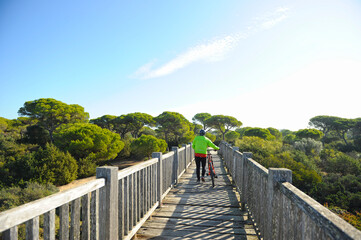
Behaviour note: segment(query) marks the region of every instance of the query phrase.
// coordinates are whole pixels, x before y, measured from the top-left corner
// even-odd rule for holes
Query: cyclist
[[[197,180],[199,183],[200,179],[201,179],[204,183],[205,168],[206,164],[207,150],[208,147],[211,147],[216,150],[220,149],[214,144],[213,144],[211,140],[206,137],[205,136],[205,130],[201,129],[198,137],[197,135],[193,141],[192,146],[195,151],[196,170],[197,176]],[[200,178],[200,166],[202,163],[202,177]]]

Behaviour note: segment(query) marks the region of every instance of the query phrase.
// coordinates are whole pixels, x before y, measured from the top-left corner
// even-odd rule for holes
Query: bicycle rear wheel
[[[210,174],[212,183],[212,187],[216,186],[215,185],[214,180],[215,176],[214,178],[214,173],[213,169],[214,169],[213,163],[214,162],[210,161]]]

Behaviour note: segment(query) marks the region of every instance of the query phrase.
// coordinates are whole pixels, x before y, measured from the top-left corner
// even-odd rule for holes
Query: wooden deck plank
[[[195,163],[192,164],[185,174],[182,175],[177,184],[168,194],[163,200],[163,204],[162,208],[156,210],[148,221],[144,223],[137,233],[137,239],[210,239],[214,240],[219,239],[259,239],[254,227],[252,221],[248,219],[248,213],[240,209],[240,198],[227,175],[222,162],[217,155],[213,155],[215,167],[218,177],[215,181],[217,185],[212,189],[210,176],[205,178],[206,182],[197,183],[196,179],[195,168]]]
[[[203,233],[201,232],[220,233],[234,234],[241,235],[245,235],[249,234],[252,235],[256,235],[256,231],[252,228],[234,227],[223,228],[225,227],[204,226],[194,225],[183,225],[164,223],[155,222],[151,222],[143,226],[143,229],[151,228],[154,229],[167,229],[175,231],[185,231],[196,232]]]
[[[137,239],[165,239],[163,238],[165,237],[170,237],[167,239],[175,239],[175,237],[181,237],[181,239],[205,239],[220,240],[229,239],[250,240],[254,240],[258,239],[257,235],[251,235],[249,234],[245,235],[235,234],[223,233],[201,232],[193,232],[186,230],[179,230],[165,229],[158,231],[158,229],[148,229],[146,230],[142,228],[138,231],[137,235]],[[155,238],[161,236],[162,238]]]
[[[210,206],[210,207],[214,206],[221,207],[234,207],[239,208],[240,204],[235,200],[229,200],[231,199],[226,200],[222,199],[218,200],[210,199],[206,199],[198,200],[200,199],[183,198],[179,197],[175,198],[170,197],[164,199],[163,203],[168,204],[179,204],[197,206]]]
[[[246,221],[246,222],[231,221],[213,220],[207,219],[206,221],[202,219],[176,219],[168,218],[156,217],[152,217],[152,221],[148,221],[142,226],[146,227],[154,223],[156,224],[160,223],[161,224],[168,223],[166,224],[179,225],[189,225],[194,226],[194,225],[207,227],[211,227],[232,228],[254,228],[252,224],[252,223]]]
[[[247,215],[247,212],[243,211],[242,212],[240,208],[216,207],[195,206],[183,205],[177,205],[163,204],[162,209],[162,211],[169,211],[187,213],[201,213],[212,212],[212,214],[227,215]]]
[[[247,216],[226,215],[220,215],[207,213],[187,214],[170,212],[160,211],[159,212],[155,212],[153,216],[169,218],[174,218],[193,219],[202,219],[206,220],[208,219],[212,220],[227,221],[246,221],[248,220]]]

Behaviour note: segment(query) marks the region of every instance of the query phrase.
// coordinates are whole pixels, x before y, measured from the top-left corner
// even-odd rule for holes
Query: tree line
[[[285,167],[293,170],[293,181],[294,185],[328,207],[337,212],[356,226],[360,227],[361,219],[361,132],[361,119],[348,119],[331,116],[317,116],[310,119],[309,128],[296,131],[280,130],[274,128],[242,127],[242,122],[231,116],[197,113],[190,122],[181,113],[166,111],[154,117],[146,113],[135,112],[118,116],[106,115],[90,120],[89,115],[81,106],[74,104],[67,104],[51,98],[43,98],[24,103],[18,112],[20,116],[16,119],[0,118],[0,188],[0,211],[23,203],[26,199],[35,200],[30,197],[21,195],[33,192],[38,192],[37,196],[42,197],[55,191],[54,185],[67,184],[75,179],[94,175],[97,166],[106,164],[108,160],[133,158],[140,159],[150,158],[152,152],[166,152],[171,147],[191,142],[200,129],[205,129],[207,137],[217,144],[223,139],[239,147],[242,152],[253,152],[254,159],[266,167]],[[40,187],[42,191],[33,191]]]
[[[223,135],[231,129],[240,126],[242,123],[233,117],[229,116],[207,114],[208,122],[203,122],[202,114],[194,116],[194,122],[190,122],[180,113],[166,111],[155,117],[145,113],[136,112],[117,116],[105,115],[95,119],[89,119],[89,113],[85,112],[83,107],[76,104],[67,104],[52,98],[43,98],[26,102],[18,111],[19,117],[15,119],[0,118],[0,187],[25,186],[28,182],[49,183],[56,185],[62,185],[79,178],[93,175],[97,166],[109,160],[116,158],[127,158],[132,157],[141,158],[150,157],[151,153],[155,151],[165,152],[172,146],[179,146],[184,143],[188,143],[192,141],[195,135],[202,127],[199,123],[207,124],[207,126],[220,131]],[[209,137],[215,140],[215,136],[208,132]]]

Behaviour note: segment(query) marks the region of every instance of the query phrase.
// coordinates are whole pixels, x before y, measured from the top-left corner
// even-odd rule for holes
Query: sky
[[[156,116],[165,111],[181,112],[190,122],[195,113],[207,112],[213,115],[220,114],[235,117],[243,123],[243,127],[271,127],[296,131],[308,127],[309,118],[319,115],[329,115],[348,118],[361,118],[360,96],[361,74],[361,2],[357,0],[278,0],[268,1],[214,0],[174,1],[162,0],[142,1],[104,0],[64,0],[60,1],[30,0],[24,1],[0,0],[0,116],[10,119],[18,118],[17,110],[26,102],[42,98],[53,98],[68,104],[79,104],[89,113],[91,119],[107,115],[119,115],[136,112],[143,112]]]

